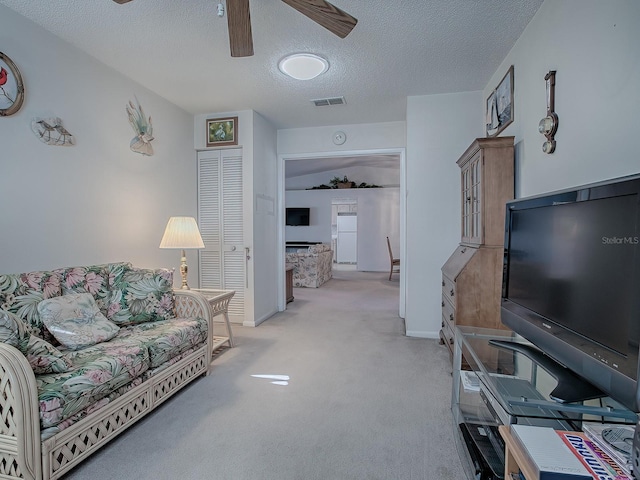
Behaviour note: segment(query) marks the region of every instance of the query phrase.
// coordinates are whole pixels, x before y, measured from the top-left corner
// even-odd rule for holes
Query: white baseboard
[[[425,338],[434,339],[439,339],[439,331],[431,332],[433,331],[419,331],[407,330],[406,332],[406,336],[411,337]]]
[[[269,318],[278,313],[278,310],[273,310],[273,311],[264,315],[258,319],[251,321],[245,320],[242,324],[243,326],[252,327],[256,327],[258,326]]]

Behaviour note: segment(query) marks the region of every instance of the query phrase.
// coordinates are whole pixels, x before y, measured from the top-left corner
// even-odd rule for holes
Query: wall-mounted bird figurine
[[[136,99],[136,106],[130,101],[126,108],[129,121],[136,135],[130,142],[130,147],[132,151],[148,156],[152,156],[154,152],[151,142],[154,139],[153,134],[153,130],[151,117],[146,118],[143,110],[137,98]]]
[[[55,117],[57,118],[36,118],[32,119],[31,126],[32,130],[38,139],[47,145],[58,146],[71,146],[75,145],[75,138],[71,133],[62,126],[62,119]]]

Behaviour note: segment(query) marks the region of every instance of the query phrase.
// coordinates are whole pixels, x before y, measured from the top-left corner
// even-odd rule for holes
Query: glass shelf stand
[[[532,346],[528,341],[510,331],[463,326],[457,326],[455,332],[451,405],[458,450],[469,478],[494,478],[480,476],[469,459],[469,431],[476,435],[481,431],[480,455],[487,459],[495,472],[500,472],[500,462],[504,463],[504,445],[496,432],[499,425],[514,423],[548,426],[560,430],[580,430],[582,421],[635,424],[637,420],[637,414],[628,410],[609,396],[589,400],[561,403],[552,399],[550,395],[558,385],[557,379],[528,356],[519,351],[492,345],[492,341],[497,340]],[[466,428],[466,434],[459,433]]]

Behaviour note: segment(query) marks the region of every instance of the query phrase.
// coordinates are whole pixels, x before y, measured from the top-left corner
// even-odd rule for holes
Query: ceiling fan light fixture
[[[324,58],[314,54],[308,53],[295,53],[287,56],[281,59],[278,64],[279,70],[286,75],[298,80],[310,80],[326,72],[329,67],[329,62]]]

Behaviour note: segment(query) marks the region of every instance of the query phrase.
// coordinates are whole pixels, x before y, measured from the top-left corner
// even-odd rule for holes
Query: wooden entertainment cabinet
[[[481,138],[474,140],[457,162],[461,170],[461,242],[442,268],[442,317],[440,335],[441,344],[447,345],[452,359],[455,339],[455,327],[461,325],[489,328],[503,328],[500,319],[500,303],[502,282],[505,206],[506,202],[514,197],[514,136],[507,137]]]

